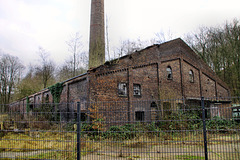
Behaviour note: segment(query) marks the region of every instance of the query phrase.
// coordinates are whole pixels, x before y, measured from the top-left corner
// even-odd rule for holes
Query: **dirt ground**
[[[201,144],[188,144],[182,143],[176,144],[172,143],[163,145],[148,143],[150,144],[132,143],[134,144],[121,143],[123,144],[118,143],[118,145],[109,143],[105,143],[100,146],[96,146],[97,149],[91,152],[89,151],[86,153],[82,152],[81,160],[131,160],[135,159],[140,160],[149,160],[153,159],[158,160],[170,160],[177,159],[175,160],[181,159],[192,160],[205,159],[204,156],[205,155],[204,150],[204,146]],[[220,142],[217,144],[208,144],[208,154],[209,160],[240,160],[240,143],[226,143],[222,144]],[[26,152],[22,153],[18,152],[0,152],[0,159],[8,159],[2,157],[8,157],[12,159],[19,157],[24,157],[33,155],[37,155],[43,153],[43,151],[35,151],[33,152]],[[48,151],[44,151],[46,154]]]
[[[130,160],[134,159],[143,160],[149,160],[153,159],[158,160],[156,159],[163,160],[184,159],[194,160],[201,159],[205,159],[204,156],[205,155],[203,146],[193,146],[195,145],[189,146],[177,146],[167,145],[161,146],[155,145],[157,146],[150,146],[138,148],[114,147],[106,147],[85,156],[81,156],[83,160],[105,160],[103,159],[110,160],[117,160],[126,159]],[[235,152],[231,144],[230,144],[228,145],[209,146],[209,151],[208,156],[210,160],[217,160],[221,159],[228,160],[236,160],[240,159],[240,154],[239,152],[237,156],[232,153]]]

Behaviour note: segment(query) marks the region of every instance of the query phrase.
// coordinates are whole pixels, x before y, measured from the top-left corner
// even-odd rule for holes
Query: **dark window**
[[[193,83],[194,81],[194,74],[192,70],[190,70],[189,73],[189,81]]]
[[[167,79],[172,79],[173,78],[172,73],[172,69],[169,65],[166,70],[167,72]]]
[[[49,103],[49,95],[47,94],[45,99],[45,103]]]
[[[233,116],[232,114],[234,120],[237,120],[235,121],[240,122],[240,108],[238,107],[237,107],[233,109],[232,112]]]
[[[119,83],[118,86],[118,92],[119,96],[127,96],[127,84],[125,83]]]
[[[84,113],[81,113],[81,121],[86,121],[87,117],[88,116]]]
[[[163,102],[163,105],[164,113],[166,113],[166,115],[170,115],[172,112],[171,107],[171,103],[169,102]]]
[[[151,108],[157,108],[157,104],[154,102],[151,103]]]
[[[133,84],[133,95],[136,96],[141,96],[141,85],[139,84]]]
[[[32,111],[33,109],[33,104],[31,104],[33,103],[29,104],[29,107]]]
[[[144,111],[136,111],[135,114],[135,120],[138,121],[144,121]]]

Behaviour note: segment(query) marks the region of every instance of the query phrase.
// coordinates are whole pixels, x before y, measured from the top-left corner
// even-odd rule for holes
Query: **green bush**
[[[229,120],[216,116],[211,119],[212,120],[206,121],[206,128],[211,131],[213,132],[217,131],[222,132],[227,132],[236,127],[236,122],[233,120]]]
[[[136,126],[129,124],[121,126],[111,126],[105,133],[105,138],[111,138],[117,140],[126,140],[131,139],[135,137],[137,132],[136,127]]]
[[[172,112],[171,114],[167,115],[160,121],[156,123],[158,127],[162,130],[176,131],[177,130],[194,130],[199,129],[200,126],[202,121],[197,112],[187,111],[183,112],[181,111],[179,112]]]

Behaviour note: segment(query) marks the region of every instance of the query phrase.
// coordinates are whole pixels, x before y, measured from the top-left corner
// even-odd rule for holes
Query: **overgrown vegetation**
[[[105,131],[101,128],[97,128],[104,126],[105,121],[98,121],[98,127],[92,123],[87,123],[83,125],[82,129],[84,133],[92,139],[98,140],[100,135],[102,139],[125,140],[130,140],[142,136],[146,136],[150,137],[155,136],[162,137],[166,137],[167,133],[170,133],[169,136],[177,136],[181,135],[181,131],[189,131],[190,134],[196,130],[201,131],[203,127],[202,120],[199,114],[198,110],[193,111],[179,112],[174,112],[169,115],[165,115],[163,119],[155,122],[149,123],[138,123],[121,125],[111,126]],[[226,119],[218,117],[215,117],[210,120],[206,120],[206,127],[209,132],[214,133],[231,133],[234,131],[231,129],[240,129],[240,125],[231,119]],[[96,121],[93,122],[96,123]]]
[[[30,110],[29,97],[27,95],[26,100],[27,105],[26,103],[26,108],[27,114]]]
[[[60,98],[63,88],[63,83],[56,83],[56,84],[51,86],[48,88],[50,91],[52,95],[53,99],[53,103],[59,103],[60,102]]]
[[[170,112],[164,115],[161,120],[150,123],[142,122],[111,126],[107,126],[103,115],[99,114],[99,107],[96,106],[91,108],[91,113],[92,123],[83,122],[81,136],[81,150],[82,155],[90,154],[95,151],[101,153],[105,153],[107,148],[116,149],[121,148],[116,156],[124,158],[135,158],[133,157],[144,158],[139,155],[125,155],[123,149],[130,149],[137,152],[139,148],[144,149],[149,148],[156,152],[155,148],[165,148],[172,147],[173,143],[178,147],[184,146],[188,147],[190,151],[197,147],[203,147],[202,126],[202,121],[198,110],[189,110],[177,112]],[[19,115],[15,115],[13,116],[2,116],[4,122],[4,129],[9,130],[13,130],[13,132],[9,132],[1,137],[0,144],[0,154],[4,152],[24,152],[24,158],[51,159],[76,159],[76,147],[77,127],[73,122],[57,124],[47,120],[40,116],[28,116],[27,118]],[[239,129],[239,124],[231,120],[224,119],[219,117],[215,117],[212,119],[206,121],[207,128],[209,131],[208,137],[209,145],[217,145],[219,142],[224,140],[224,144],[229,145],[238,141],[240,137],[233,129]],[[174,155],[176,159],[202,159],[202,157],[193,155]],[[25,123],[19,123],[20,119],[21,122],[25,121]],[[232,151],[238,153],[238,148],[236,148],[237,151]],[[44,152],[40,152],[39,150],[44,150]],[[16,139],[15,142],[11,140]]]

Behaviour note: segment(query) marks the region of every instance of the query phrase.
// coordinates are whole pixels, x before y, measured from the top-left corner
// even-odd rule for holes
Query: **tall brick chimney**
[[[89,52],[89,68],[93,68],[103,64],[105,63],[105,36],[104,17],[104,0],[92,0],[91,3],[91,12],[90,31]]]

